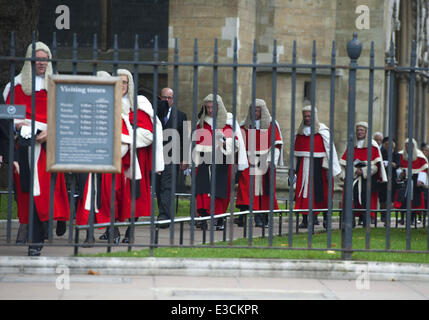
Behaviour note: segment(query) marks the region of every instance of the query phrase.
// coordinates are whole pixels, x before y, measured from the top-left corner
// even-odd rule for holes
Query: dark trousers
[[[45,223],[40,221],[35,205],[34,204],[32,231],[32,239],[28,239],[30,243],[43,243],[44,241],[47,237],[47,227],[46,229],[47,224],[45,221]],[[29,245],[29,249],[37,249],[41,250],[43,246],[39,245]],[[29,224],[28,229],[29,231],[31,227]]]
[[[173,166],[176,166],[176,174],[180,171],[179,165],[174,164],[166,165],[164,170],[161,174],[156,176],[156,189],[157,201],[159,212],[158,217],[164,219],[170,219],[172,210],[175,210],[175,196],[172,191]],[[173,200],[173,207],[170,206]],[[176,184],[178,182],[176,178]]]

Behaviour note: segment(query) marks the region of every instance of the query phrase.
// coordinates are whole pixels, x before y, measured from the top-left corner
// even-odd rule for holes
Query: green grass
[[[322,250],[318,251],[308,250],[295,250],[268,249],[268,238],[257,238],[253,239],[253,248],[246,249],[238,248],[182,248],[178,247],[166,248],[155,248],[153,251],[153,257],[163,257],[206,258],[243,258],[266,259],[302,259],[337,260],[341,259],[341,252],[334,249],[341,247],[341,232],[335,229],[332,233],[332,250]],[[353,252],[353,260],[370,261],[412,263],[429,263],[429,253],[405,253]],[[419,229],[413,229],[411,232],[411,249],[424,251],[427,250],[427,230]],[[385,228],[371,229],[371,241],[370,245],[371,249],[385,250]],[[405,230],[401,229],[391,229],[391,250],[405,250],[405,241],[406,237]],[[149,249],[144,249],[128,252],[106,253],[94,255],[100,257],[149,257]],[[361,228],[354,229],[353,242],[353,248],[358,249],[365,249],[365,230]],[[327,235],[325,232],[314,234],[312,240],[312,248],[326,248]],[[307,248],[307,234],[301,233],[293,236],[293,248]],[[273,247],[288,249],[288,237],[274,237],[273,242]],[[233,242],[233,246],[248,246],[248,239],[238,239]],[[228,246],[228,243],[219,242],[214,245],[223,246]]]
[[[0,220],[7,220],[8,200],[8,195],[6,194],[1,194],[0,197]],[[17,219],[17,206],[13,196],[12,197],[12,219]]]

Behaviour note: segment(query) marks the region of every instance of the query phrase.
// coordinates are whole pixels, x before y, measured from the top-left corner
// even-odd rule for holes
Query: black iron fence
[[[200,101],[198,97],[198,72],[201,67],[213,68],[213,87],[210,93],[216,97],[218,93],[218,72],[220,68],[232,69],[232,138],[234,142],[240,129],[237,125],[237,77],[239,68],[251,68],[252,76],[249,85],[251,96],[250,114],[251,128],[255,128],[256,90],[256,75],[258,69],[270,70],[272,74],[272,98],[271,129],[269,135],[270,157],[268,170],[272,173],[279,168],[275,161],[275,125],[278,112],[277,79],[280,68],[290,68],[291,98],[290,145],[283,145],[289,152],[287,168],[290,187],[287,197],[276,199],[282,208],[275,209],[275,174],[269,174],[269,207],[263,210],[256,210],[254,204],[255,175],[250,174],[249,203],[247,210],[237,211],[235,206],[237,188],[235,183],[238,170],[237,161],[230,164],[230,180],[229,210],[221,214],[214,215],[217,166],[211,165],[210,196],[210,215],[201,217],[197,213],[197,165],[191,156],[189,164],[191,172],[189,193],[176,193],[177,166],[173,166],[171,184],[172,193],[170,219],[156,221],[156,171],[151,171],[151,215],[142,221],[135,221],[136,180],[134,175],[131,181],[131,220],[118,222],[114,220],[115,177],[113,176],[111,195],[111,218],[109,223],[94,223],[94,204],[86,225],[75,224],[76,207],[81,196],[76,188],[76,174],[66,174],[69,179],[68,190],[70,209],[67,225],[67,240],[54,239],[54,194],[56,175],[51,173],[49,219],[47,223],[46,241],[36,243],[32,240],[35,215],[33,188],[29,188],[29,213],[28,234],[26,243],[17,244],[13,237],[15,230],[12,226],[14,194],[13,163],[15,155],[15,138],[17,134],[12,119],[9,123],[9,138],[8,181],[7,199],[6,217],[6,235],[2,236],[0,246],[72,246],[76,255],[81,246],[105,247],[108,253],[114,247],[122,247],[129,251],[133,248],[149,248],[151,256],[155,247],[188,247],[251,248],[290,250],[330,250],[342,252],[342,259],[350,259],[353,251],[429,253],[429,236],[425,250],[413,250],[411,244],[412,221],[417,229],[417,220],[412,218],[418,213],[423,219],[423,228],[427,230],[426,221],[428,202],[423,209],[413,209],[411,196],[406,197],[405,207],[393,208],[392,182],[393,145],[392,139],[394,127],[392,114],[395,101],[395,84],[397,73],[409,74],[408,129],[408,139],[412,142],[414,127],[414,93],[416,74],[429,71],[415,66],[416,45],[412,44],[410,66],[398,66],[395,60],[393,43],[388,65],[374,66],[374,43],[371,47],[369,66],[358,65],[362,47],[355,34],[347,47],[350,65],[336,65],[336,45],[333,41],[331,64],[325,65],[317,63],[316,45],[314,41],[311,64],[297,64],[296,42],[294,42],[291,63],[278,63],[276,41],[274,41],[272,63],[257,63],[257,46],[255,40],[252,63],[239,63],[237,38],[234,42],[233,62],[229,63],[218,63],[218,43],[214,43],[213,62],[199,62],[197,38],[194,47],[194,60],[190,62],[179,62],[178,41],[175,42],[173,62],[159,61],[157,39],[154,46],[153,59],[149,61],[139,60],[138,35],[135,39],[134,60],[118,60],[117,36],[115,39],[113,60],[98,60],[97,36],[94,35],[93,59],[78,59],[77,38],[75,34],[71,59],[61,59],[57,57],[57,46],[54,33],[52,45],[52,59],[48,59],[56,73],[57,63],[68,63],[72,65],[73,74],[77,76],[78,64],[93,65],[93,76],[97,73],[99,64],[111,66],[116,76],[119,65],[128,65],[135,83],[134,102],[134,115],[137,111],[139,69],[143,67],[153,67],[153,96],[152,105],[155,115],[158,111],[159,71],[160,66],[173,67],[173,92],[178,93],[180,67],[193,67],[191,133],[196,131]],[[368,125],[366,137],[368,146],[372,145],[374,74],[376,70],[386,72],[388,79],[388,108],[389,112],[387,157],[386,162],[387,182],[387,193],[386,208],[373,209],[369,200],[360,209],[355,207],[356,197],[353,190],[356,184],[355,165],[354,161],[347,161],[344,167],[344,191],[341,201],[334,200],[334,152],[335,74],[338,69],[348,70],[348,98],[347,159],[353,159],[355,150],[356,76],[357,71],[369,73]],[[297,74],[299,70],[311,71],[311,114],[308,186],[313,186],[318,176],[312,173],[315,167],[316,99],[317,70],[327,69],[330,74],[329,146],[327,172],[327,206],[315,209],[313,200],[316,196],[313,188],[308,188],[308,209],[295,209],[295,201],[298,190],[294,190],[293,185],[296,181],[295,126],[295,116],[298,112],[296,97]],[[35,64],[42,59],[36,58],[34,50],[31,58],[16,57],[13,33],[10,44],[10,55],[0,57],[1,62],[10,63],[10,105],[15,103],[14,91],[17,62],[30,61],[32,69],[31,121],[34,134],[36,105],[35,94]],[[384,215],[385,245],[385,249],[371,249],[371,216],[373,212]],[[406,244],[404,249],[391,249],[391,227],[402,228],[398,223],[398,214],[405,214]],[[355,213],[363,213],[365,224],[365,248],[354,248],[352,244]],[[305,212],[309,218],[306,228],[307,246],[296,247],[293,242],[299,230],[299,216]],[[108,228],[107,241],[84,242],[81,233],[87,230],[90,240],[98,228]],[[130,227],[129,243],[115,243],[114,227]],[[32,133],[30,148],[30,185],[34,184],[34,157],[36,138]],[[368,152],[362,167],[368,177],[372,174],[372,148],[367,148]],[[189,203],[189,216],[177,216],[178,198]],[[413,176],[413,146],[408,144],[407,177]],[[326,235],[326,246],[314,247],[313,242],[314,232]],[[333,234],[337,228],[341,231],[341,246],[333,246]],[[269,218],[260,226],[255,226],[255,217],[263,212]],[[217,128],[218,101],[214,99],[213,129]],[[372,179],[366,179],[366,200],[371,198]],[[274,245],[274,239],[279,236],[287,237],[287,245]],[[268,237],[264,246],[254,245],[256,237]],[[323,228],[317,227],[318,222],[316,212],[324,215]],[[216,222],[222,218],[221,238],[217,237]],[[133,151],[136,151],[136,120],[133,126]],[[247,245],[238,245],[233,242],[237,238],[247,238]],[[406,179],[403,184],[409,191],[413,186],[413,179]],[[241,230],[234,226],[239,216],[243,216]],[[177,119],[177,98],[171,111],[174,115],[173,119]],[[155,168],[156,151],[153,147],[151,168]],[[197,223],[208,222],[208,228],[196,229]],[[155,120],[152,146],[156,144],[157,136]],[[213,133],[211,142],[214,151],[217,137]],[[190,150],[195,150],[197,142],[191,139]],[[250,161],[248,165],[250,170],[258,166]],[[216,161],[215,152],[211,152],[212,164]],[[147,236],[136,238],[136,231]],[[233,155],[238,146],[233,142]],[[397,218],[392,225],[392,215]],[[377,227],[377,214],[374,227]],[[33,49],[36,41],[34,36]]]

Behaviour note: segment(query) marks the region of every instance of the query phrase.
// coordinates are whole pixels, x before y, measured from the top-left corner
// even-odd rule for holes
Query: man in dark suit
[[[174,93],[172,89],[168,88],[162,88],[157,114],[163,126],[163,131],[165,139],[163,143],[164,147],[164,152],[165,168],[160,175],[157,175],[156,187],[156,191],[159,211],[158,220],[171,219],[174,208],[170,205],[174,202],[174,196],[172,188],[173,170],[176,172],[176,186],[183,178],[183,171],[188,167],[184,160],[183,151],[184,142],[183,133],[184,122],[187,120],[186,114],[174,107]],[[162,224],[159,228],[168,228],[169,224]],[[174,140],[179,138],[180,141]]]
[[[398,188],[397,179],[397,173],[396,171],[400,163],[400,157],[399,153],[395,150],[396,146],[396,140],[392,138],[392,178],[391,201],[394,202],[394,198],[396,193],[396,189]],[[379,197],[380,209],[386,209],[387,193],[387,183],[386,182],[382,183],[378,183],[379,193]],[[380,149],[382,156],[385,169],[387,175],[388,165],[388,149],[389,139],[388,137],[384,137],[381,144]],[[381,221],[386,223],[385,218],[385,212],[381,212]]]

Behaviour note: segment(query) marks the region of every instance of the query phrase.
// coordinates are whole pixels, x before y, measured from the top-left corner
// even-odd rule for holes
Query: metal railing
[[[405,210],[392,208],[392,139],[389,139],[388,150],[387,208],[376,211],[386,213],[385,236],[385,249],[371,249],[370,201],[366,201],[366,209],[353,209],[353,162],[347,161],[343,200],[334,208],[333,142],[335,103],[335,76],[338,69],[348,70],[349,88],[348,104],[347,159],[353,159],[355,131],[356,72],[369,72],[368,129],[368,145],[371,145],[374,83],[374,71],[387,72],[389,78],[388,99],[389,120],[388,136],[392,138],[394,126],[392,120],[395,76],[399,73],[409,74],[408,139],[412,140],[414,112],[414,91],[416,72],[428,72],[427,68],[415,67],[415,44],[412,45],[410,66],[396,66],[393,43],[388,66],[374,66],[374,43],[371,47],[369,66],[357,65],[362,47],[355,34],[348,46],[350,65],[336,65],[336,43],[332,42],[331,65],[317,64],[316,44],[314,40],[311,64],[297,64],[296,40],[293,45],[292,63],[277,63],[277,42],[274,40],[272,63],[257,63],[257,45],[255,40],[252,63],[239,63],[237,38],[234,42],[233,61],[229,63],[218,63],[218,41],[214,42],[213,62],[203,62],[199,60],[198,42],[195,38],[193,62],[179,62],[179,41],[175,41],[173,62],[159,61],[157,39],[155,38],[153,61],[143,61],[139,59],[138,35],[135,39],[134,60],[119,60],[117,39],[115,35],[113,60],[98,60],[97,35],[94,35],[93,59],[78,59],[78,42],[75,34],[71,59],[57,59],[56,37],[54,32],[52,46],[52,64],[55,74],[58,62],[71,64],[74,76],[78,74],[78,64],[93,65],[93,76],[97,72],[99,64],[111,65],[115,76],[119,65],[128,65],[133,75],[135,84],[134,101],[134,115],[136,113],[139,77],[139,67],[153,67],[153,97],[152,106],[156,115],[158,110],[159,70],[161,66],[173,67],[173,91],[178,93],[179,68],[184,67],[193,67],[193,80],[191,133],[197,129],[198,83],[198,72],[200,67],[208,67],[213,69],[213,87],[211,91],[215,97],[219,92],[218,68],[232,69],[232,130],[235,139],[237,107],[237,74],[239,68],[250,68],[251,114],[252,128],[255,124],[256,76],[258,69],[270,70],[272,74],[272,124],[276,124],[277,108],[277,79],[280,68],[290,69],[291,94],[290,147],[288,167],[290,179],[295,173],[295,116],[297,112],[296,87],[298,70],[309,70],[311,74],[311,114],[310,173],[314,167],[315,111],[317,71],[326,70],[330,72],[330,142],[328,185],[328,207],[321,209],[313,207],[314,191],[309,187],[309,208],[305,210],[294,210],[295,189],[290,186],[288,197],[277,199],[286,203],[285,209],[274,210],[275,174],[270,175],[270,195],[269,208],[265,210],[254,210],[253,202],[254,176],[250,178],[249,196],[250,200],[248,211],[235,212],[235,178],[237,163],[231,164],[231,190],[229,211],[219,215],[214,215],[216,178],[216,166],[212,166],[210,215],[206,217],[197,217],[197,198],[196,163],[191,161],[190,194],[176,194],[176,178],[177,168],[173,165],[171,187],[172,191],[171,208],[178,207],[178,196],[189,198],[190,206],[189,217],[176,217],[177,211],[172,209],[170,220],[155,221],[156,193],[156,171],[151,172],[151,214],[147,221],[134,221],[136,192],[135,179],[132,179],[131,189],[132,209],[130,222],[114,222],[114,199],[111,204],[111,218],[109,223],[94,223],[93,205],[87,225],[76,225],[74,221],[76,204],[76,177],[72,173],[69,193],[70,211],[67,242],[59,243],[54,240],[53,198],[56,174],[51,174],[50,201],[50,215],[47,242],[31,243],[34,218],[34,197],[32,187],[30,193],[28,242],[33,245],[56,246],[73,246],[76,254],[82,245],[80,231],[88,230],[90,236],[94,235],[95,228],[109,228],[108,241],[103,243],[97,242],[90,245],[104,247],[110,252],[112,247],[125,247],[129,252],[132,248],[148,247],[152,256],[154,248],[164,246],[238,248],[269,248],[283,250],[330,250],[341,251],[343,259],[351,259],[352,253],[357,251],[429,253],[429,236],[426,250],[411,250],[411,219],[414,212],[422,212],[424,219],[423,228],[429,228],[426,224],[427,209],[419,210],[411,209],[411,198],[408,197]],[[398,212],[404,212],[406,216],[406,250],[391,249],[391,215],[393,211],[396,215],[395,227],[398,227]],[[16,57],[15,52],[15,41],[12,33],[10,45],[10,56],[1,56],[0,60],[10,64],[11,104],[14,104],[14,79],[16,75],[16,63],[30,60],[33,72],[33,88],[35,83],[35,51],[31,58]],[[364,212],[366,219],[366,249],[352,247],[355,212]],[[8,166],[9,175],[6,237],[0,246],[13,246],[17,245],[12,239],[12,206],[13,176],[12,165]],[[326,214],[326,246],[315,248],[313,242],[316,212]],[[261,213],[268,213],[268,223],[261,228],[261,237],[268,230],[267,246],[254,246],[255,233],[254,216]],[[308,213],[307,246],[294,247],[294,239],[298,231],[298,215],[303,212]],[[248,246],[234,245],[234,240],[240,236],[234,234],[234,217],[246,216],[242,236],[248,240]],[[113,229],[119,227],[130,226],[130,244],[113,244]],[[341,231],[342,247],[334,247],[332,241],[334,211],[339,213],[338,227]],[[225,219],[221,245],[215,242],[215,221],[219,218]],[[274,246],[275,223],[279,224],[277,236],[283,236],[286,224],[287,246]],[[9,165],[14,161],[14,128],[11,120],[9,128],[10,138]],[[270,169],[274,173],[274,153],[275,125],[271,125],[270,136],[271,154]],[[196,223],[203,221],[210,222],[208,230],[202,229],[202,241],[196,241]],[[135,242],[135,228],[150,234],[148,243]],[[169,232],[169,243],[159,244],[160,232]],[[31,138],[32,173],[34,169],[35,135]],[[189,225],[189,244],[184,244],[185,225]],[[214,98],[214,130],[217,126],[217,102]],[[177,97],[176,93],[173,109],[173,119],[177,119]],[[367,179],[367,199],[371,198],[371,179]],[[179,224],[179,242],[175,244],[175,224]],[[31,108],[34,116],[35,110],[35,93],[33,89]],[[412,176],[412,161],[410,156],[408,162],[408,176]],[[136,147],[136,120],[134,124],[133,151]],[[152,151],[152,168],[155,168],[156,150]],[[115,178],[112,180],[112,200],[115,192]],[[370,175],[371,160],[368,160],[366,171]],[[314,175],[309,175],[309,186],[313,185]],[[169,230],[158,228],[163,224],[169,224]],[[155,130],[153,146],[159,138]],[[192,150],[196,149],[196,141],[192,141]],[[371,148],[368,148],[368,159],[371,159]],[[212,144],[213,150],[216,142],[213,134]],[[411,180],[407,179],[407,186],[411,189]],[[411,143],[407,154],[412,155]],[[37,39],[33,35],[33,49]],[[215,163],[214,152],[211,163]],[[31,177],[30,186],[34,183]],[[207,246],[207,231],[209,237]]]

